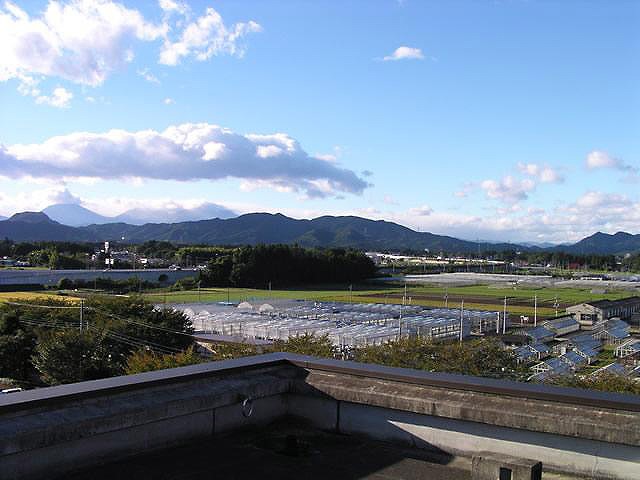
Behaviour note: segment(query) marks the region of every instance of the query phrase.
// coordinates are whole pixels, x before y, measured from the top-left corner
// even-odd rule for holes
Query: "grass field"
[[[448,296],[448,307],[459,308],[462,299],[465,303],[465,308],[484,310],[502,310],[504,297],[507,297],[508,312],[513,315],[534,315],[534,297],[538,297],[538,316],[543,317],[551,317],[555,315],[554,305],[557,300],[559,313],[562,313],[567,306],[587,301],[592,301],[605,298],[612,299],[622,298],[632,294],[628,292],[619,291],[603,294],[593,294],[589,289],[569,288],[541,288],[519,287],[515,289],[481,285],[454,287],[445,288],[441,286],[416,285],[407,287],[407,294],[411,304],[432,307],[443,307],[445,303],[444,296]],[[203,288],[199,291],[155,292],[144,294],[150,301],[161,303],[178,303],[230,301],[281,299],[300,299],[318,301],[329,301],[375,303],[401,303],[404,295],[404,285],[354,285],[353,294],[345,287],[336,286],[299,289],[275,290],[270,291],[254,289],[222,288]]]

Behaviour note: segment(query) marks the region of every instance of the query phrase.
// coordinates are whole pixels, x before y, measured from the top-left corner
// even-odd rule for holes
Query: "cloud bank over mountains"
[[[145,179],[185,181],[222,179],[231,177],[241,179],[247,184],[298,192],[309,198],[319,198],[347,193],[360,194],[370,185],[355,173],[332,162],[311,156],[304,151],[296,140],[283,133],[264,135],[235,133],[228,129],[207,123],[173,125],[161,132],[150,130],[135,131],[113,130],[103,133],[78,132],[50,138],[40,144],[18,144],[0,147],[0,162],[3,166],[2,176],[13,178],[28,177],[55,179],[86,177],[104,179]]]

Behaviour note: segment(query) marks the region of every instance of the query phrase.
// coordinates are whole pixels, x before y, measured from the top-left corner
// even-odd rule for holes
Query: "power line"
[[[84,309],[90,309],[116,319],[141,326],[162,331],[169,333],[191,337],[194,335],[187,333],[147,323],[133,320],[118,316],[118,315],[103,311],[98,309],[94,307],[87,307]]]

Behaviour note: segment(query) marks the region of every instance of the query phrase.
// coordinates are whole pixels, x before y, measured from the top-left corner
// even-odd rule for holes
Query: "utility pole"
[[[79,325],[79,329],[81,333],[83,329],[83,309],[84,299],[81,299],[80,302],[80,310]]]
[[[497,314],[496,332],[496,334],[499,334],[500,324],[500,312],[496,312]]]
[[[464,300],[463,298],[461,302],[460,321],[460,326],[459,339],[460,343],[462,343],[463,337],[463,328],[464,308]]]
[[[534,327],[538,326],[537,325],[537,296],[538,295],[534,296]]]
[[[198,302],[202,301],[201,300],[201,280],[199,280],[198,283]]]
[[[445,309],[449,308],[448,307],[448,287],[445,287],[445,293],[444,297],[445,303]]]
[[[559,316],[558,315],[558,309],[559,305],[557,295],[554,299],[554,305],[553,305],[555,309],[555,317]]]
[[[505,295],[504,299],[503,316],[503,334],[506,334],[506,324],[507,314],[506,310],[507,306],[507,298]]]

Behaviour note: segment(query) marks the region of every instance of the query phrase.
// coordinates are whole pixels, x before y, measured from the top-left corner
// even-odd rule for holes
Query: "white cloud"
[[[519,163],[518,168],[522,173],[535,178],[541,183],[560,183],[564,181],[564,177],[555,169],[549,166],[532,163],[527,164]]]
[[[164,99],[163,102],[166,105],[171,105],[175,103],[175,101],[171,98],[168,97]]]
[[[152,83],[160,84],[160,80],[152,73],[150,72],[148,68],[144,68],[137,71],[137,74],[149,82]]]
[[[140,12],[109,0],[72,0],[68,2],[50,1],[42,13],[33,18],[16,5],[6,2],[4,8],[0,8],[0,61],[0,82],[15,78],[21,80],[35,76],[59,77],[81,85],[97,86],[102,84],[112,70],[132,59],[132,52],[128,45],[132,40],[151,41],[165,36],[167,25],[155,25],[146,21]]]
[[[50,138],[42,143],[0,146],[0,161],[3,165],[3,176],[15,178],[30,176],[43,178],[94,177],[105,179],[121,179],[134,178],[187,181],[205,179],[212,180],[233,177],[255,185],[296,192],[312,197],[322,197],[344,193],[360,194],[369,184],[352,171],[335,164],[308,155],[294,139],[283,133],[269,135],[239,134],[215,125],[201,123],[172,126],[161,132],[150,130],[137,131],[113,130],[103,133],[78,132]]]
[[[480,186],[485,192],[488,198],[499,200],[508,203],[512,203],[528,199],[528,194],[535,189],[535,182],[530,179],[517,179],[512,176],[508,175],[499,181],[493,180],[486,180],[481,182]]]
[[[159,0],[158,2],[159,6],[164,12],[169,13],[177,13],[181,15],[187,15],[190,11],[190,7],[186,3],[172,0]]]
[[[586,165],[588,169],[610,168],[619,168],[621,164],[620,160],[615,158],[611,156],[606,152],[600,151],[591,151],[587,156],[586,161]]]
[[[589,170],[600,169],[614,169],[630,173],[638,173],[638,168],[628,164],[618,158],[613,157],[609,153],[602,151],[592,151],[587,155],[586,162],[586,166]]]
[[[201,62],[222,53],[242,58],[246,49],[243,43],[244,36],[263,30],[255,21],[242,22],[226,26],[221,16],[212,8],[208,8],[204,15],[183,27],[191,14],[187,3],[174,0],[159,0],[159,7],[165,14],[159,24],[148,20],[137,10],[111,0],[49,0],[43,10],[32,17],[23,8],[7,1],[0,9],[0,83],[13,79],[18,81],[18,89],[21,94],[42,98],[41,102],[47,103],[47,97],[41,95],[38,86],[43,79],[53,77],[81,85],[95,87],[102,85],[112,72],[135,59],[134,46],[136,42],[152,42],[162,40],[158,63],[176,66],[183,58],[192,57]],[[137,72],[149,82],[159,83],[156,76],[145,69]],[[174,13],[181,16],[176,20],[171,20]],[[173,38],[172,31],[177,31],[177,39]]]
[[[431,215],[433,213],[433,209],[430,206],[426,205],[420,205],[422,206],[411,208],[409,211],[410,215],[422,217]]]
[[[20,212],[27,211],[40,211],[50,205],[61,203],[71,203],[76,204],[80,203],[80,199],[69,191],[65,186],[59,185],[55,185],[43,189],[27,191],[22,191],[18,193],[7,194],[0,191],[0,214],[7,216]]]
[[[36,97],[36,103],[49,105],[58,108],[68,108],[70,102],[74,95],[69,91],[62,87],[55,88],[50,96],[40,96]]]
[[[207,8],[205,14],[187,25],[176,42],[166,38],[160,53],[160,64],[173,66],[179,64],[184,57],[193,57],[199,61],[207,60],[213,56],[224,54],[241,57],[245,54],[245,49],[241,42],[246,35],[262,31],[262,27],[254,21],[236,23],[228,28],[219,13],[212,8]]]
[[[390,55],[383,57],[382,61],[393,61],[411,59],[418,60],[422,60],[425,58],[420,48],[416,48],[404,46],[400,46]]]

